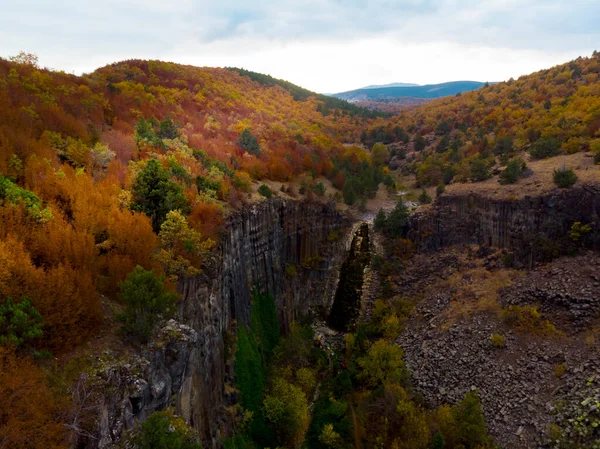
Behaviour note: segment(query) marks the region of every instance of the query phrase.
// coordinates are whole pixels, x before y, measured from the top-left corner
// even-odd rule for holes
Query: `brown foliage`
[[[59,405],[62,401],[57,401],[47,387],[44,375],[36,365],[27,357],[17,356],[8,349],[0,347],[0,395],[2,402],[0,409],[0,449],[60,449],[65,448],[66,428],[57,418],[61,410]]]

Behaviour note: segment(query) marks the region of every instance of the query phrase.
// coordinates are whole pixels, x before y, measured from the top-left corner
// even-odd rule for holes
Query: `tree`
[[[39,68],[39,59],[37,55],[33,53],[28,53],[21,50],[17,55],[9,57],[9,60],[14,63],[22,65],[29,65],[35,68]]]
[[[387,216],[384,210],[380,208],[377,214],[374,219],[374,230],[377,232],[382,232],[386,229],[387,223]]]
[[[30,358],[15,354],[11,349],[0,347],[0,395],[2,402],[0,409],[0,447],[8,449],[65,449],[66,445],[66,427],[55,417],[62,412],[59,406],[60,402],[55,400],[46,382],[44,374]]]
[[[405,232],[408,225],[409,213],[408,209],[405,204],[401,199],[396,205],[394,209],[389,213],[387,218],[386,233],[392,237],[399,237],[403,236]]]
[[[160,240],[160,251],[153,256],[155,260],[162,264],[166,274],[174,280],[179,276],[191,276],[198,275],[201,271],[201,265],[208,255],[210,249],[214,246],[214,242],[210,239],[203,240],[202,235],[190,227],[186,219],[179,210],[174,210],[167,213],[159,234]]]
[[[414,150],[417,151],[422,151],[426,146],[426,142],[422,135],[417,133],[417,134],[414,141]]]
[[[424,188],[418,198],[419,202],[423,204],[427,204],[431,203],[432,199],[430,195],[429,196],[427,192]]]
[[[534,143],[532,148],[530,151],[530,155],[535,159],[542,159],[555,156],[559,153],[561,145],[557,139],[553,137],[542,137]]]
[[[257,140],[248,128],[245,128],[241,134],[238,140],[238,145],[247,152],[259,157],[261,148]]]
[[[282,378],[276,378],[271,389],[264,399],[263,406],[264,416],[273,428],[280,444],[296,448],[300,448],[310,421],[310,417],[307,398],[301,389]]]
[[[343,195],[344,203],[348,205],[353,205],[356,201],[356,196],[357,198],[356,192],[353,185],[353,183],[350,179],[345,182],[343,189]]]
[[[190,429],[182,418],[175,416],[171,411],[162,411],[160,412],[154,412],[141,426],[141,432],[135,440],[139,449],[202,449],[202,445],[196,441],[197,438],[192,429]]]
[[[398,346],[383,340],[377,340],[368,351],[366,356],[358,360],[358,364],[362,370],[359,374],[359,378],[364,381],[367,386],[374,388],[388,381],[396,382],[400,382],[404,379],[406,374],[403,359],[403,350]]]
[[[386,165],[390,158],[390,154],[388,148],[382,143],[379,142],[374,144],[371,150],[371,156],[373,164],[380,166]]]
[[[158,138],[165,139],[174,139],[179,137],[179,131],[177,126],[169,116],[162,120],[159,125],[159,129],[156,134]]]
[[[497,156],[507,155],[513,152],[513,139],[510,137],[502,137],[496,140],[496,144],[492,152]]]
[[[489,163],[484,159],[480,157],[475,157],[470,162],[470,179],[474,182],[478,182],[483,181],[491,177],[489,169]]]
[[[578,178],[576,174],[574,173],[572,169],[567,169],[564,166],[560,169],[553,171],[553,182],[559,187],[564,188],[568,188],[572,186],[577,182]]]
[[[444,183],[440,183],[436,188],[436,197],[440,197],[445,191],[445,185]]]
[[[147,342],[155,325],[162,319],[167,318],[175,312],[175,306],[178,295],[166,288],[164,276],[158,276],[152,271],[147,271],[138,265],[120,285],[120,298],[124,305],[124,311],[118,315],[119,320],[123,322],[122,331],[127,334],[142,342]]]
[[[16,348],[23,346],[26,341],[42,337],[43,319],[39,312],[34,308],[29,298],[23,297],[20,302],[14,303],[10,297],[0,307],[0,345],[6,346],[11,345]]]
[[[524,161],[520,158],[516,158],[509,161],[505,169],[500,173],[499,178],[499,184],[512,184],[516,183],[521,176],[523,172],[527,167]]]
[[[465,396],[463,400],[452,408],[452,415],[457,426],[456,430],[460,443],[464,445],[467,449],[476,448],[487,445],[489,442],[485,420],[481,406],[478,393],[476,392],[468,392]]]
[[[150,159],[146,164],[145,168],[138,173],[137,177],[132,186],[133,202],[132,209],[144,213],[150,217],[152,221],[153,230],[158,234],[161,225],[165,219],[168,212],[177,209],[184,213],[188,213],[190,208],[188,201],[183,192],[183,187],[177,183],[169,179],[169,171],[163,168],[158,160],[154,159]]]
[[[334,449],[339,447],[343,444],[341,439],[340,434],[335,431],[333,425],[329,423],[322,427],[323,428],[319,437],[320,442],[327,447]]]

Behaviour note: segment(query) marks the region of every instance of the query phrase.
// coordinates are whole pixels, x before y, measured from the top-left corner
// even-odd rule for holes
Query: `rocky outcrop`
[[[233,381],[233,367],[226,361],[227,339],[234,335],[237,323],[249,324],[253,288],[274,297],[281,326],[284,331],[292,321],[307,315],[329,310],[338,283],[339,269],[346,254],[349,220],[329,203],[272,199],[234,213],[226,222],[214,260],[201,276],[180,280],[178,288],[182,295],[177,320],[192,331],[194,336],[186,340],[187,346],[176,351],[154,345],[143,351],[134,377],[125,363],[114,366],[107,381],[112,386],[104,401],[98,432],[100,436],[90,447],[109,447],[120,438],[122,430],[131,428],[136,421],[142,421],[154,411],[170,406],[199,432],[204,448],[219,448],[231,425],[225,406],[236,403],[235,392],[227,394],[225,386]]]
[[[408,236],[417,246],[419,250],[437,250],[445,246],[462,243],[483,245],[504,248],[512,252],[515,262],[523,266],[532,266],[537,261],[547,260],[560,255],[568,244],[568,234],[574,222],[591,224],[593,228],[588,238],[591,247],[600,247],[600,223],[598,219],[600,212],[600,187],[596,184],[588,184],[565,190],[557,189],[544,196],[502,200],[490,198],[476,194],[460,195],[443,195],[437,199],[432,207],[411,217]]]
[[[195,361],[193,355],[198,338],[198,333],[190,327],[179,323],[171,319],[157,334],[155,341],[134,357],[130,357],[125,361],[112,361],[109,354],[98,357],[95,375],[93,379],[94,390],[103,392],[98,405],[97,437],[91,440],[90,446],[103,448],[112,446],[114,442],[120,440],[123,430],[133,428],[136,422],[145,420],[153,411],[163,409],[170,405],[172,397],[180,392],[191,364]]]

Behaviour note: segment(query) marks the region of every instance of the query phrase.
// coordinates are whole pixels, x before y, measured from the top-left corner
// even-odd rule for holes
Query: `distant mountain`
[[[370,88],[365,88],[334,94],[331,96],[351,102],[364,101],[378,101],[395,98],[406,97],[414,98],[431,99],[454,95],[458,93],[475,90],[483,86],[486,83],[474,81],[457,81],[444,83],[419,86],[374,87]]]
[[[397,87],[412,87],[419,86],[419,84],[413,83],[402,83],[396,82],[398,83],[393,83],[381,85],[371,85],[360,88],[361,89],[374,89],[378,88]]]

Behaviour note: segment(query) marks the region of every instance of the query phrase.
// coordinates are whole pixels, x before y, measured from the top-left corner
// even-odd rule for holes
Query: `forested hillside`
[[[600,54],[595,52],[591,57],[581,57],[571,62],[513,80],[484,87],[476,91],[437,100],[402,112],[385,127],[376,126],[363,133],[362,142],[370,146],[379,140],[387,144],[399,142],[392,154],[406,173],[416,173],[418,182],[423,185],[436,185],[440,183],[478,181],[489,178],[497,160],[502,167],[517,156],[538,159],[590,150],[600,153]]]
[[[348,157],[349,167],[369,158],[358,148],[346,149],[341,143],[356,141],[363,119],[345,110],[328,109],[328,114],[319,113],[323,103],[308,95],[296,101],[285,88],[257,83],[230,70],[193,67],[155,61],[131,61],[110,65],[82,77],[37,68],[33,55],[20,55],[11,61],[0,59],[0,197],[3,202],[0,230],[5,260],[1,296],[15,298],[30,297],[46,321],[44,336],[37,344],[61,351],[88,338],[102,318],[97,293],[114,297],[118,283],[138,264],[146,268],[161,268],[168,275],[175,276],[192,267],[201,269],[200,248],[187,248],[158,234],[170,210],[182,211],[180,217],[171,216],[180,232],[193,233],[198,242],[215,235],[224,210],[244,202],[251,182],[258,179],[286,181],[303,172],[331,176]]]

